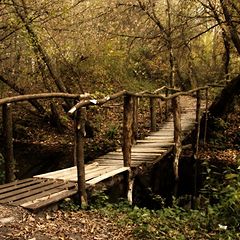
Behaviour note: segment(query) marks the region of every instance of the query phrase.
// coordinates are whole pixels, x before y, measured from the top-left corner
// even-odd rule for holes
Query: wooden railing
[[[87,205],[87,198],[85,180],[84,149],[85,135],[86,107],[95,106],[100,106],[114,100],[121,99],[123,98],[123,139],[122,143],[123,163],[125,167],[131,167],[131,148],[137,139],[136,139],[138,127],[138,100],[141,98],[145,98],[149,99],[149,108],[151,119],[151,131],[157,131],[156,112],[156,101],[157,99],[165,103],[165,109],[166,115],[168,115],[169,107],[169,101],[171,101],[174,124],[174,146],[173,148],[175,157],[174,160],[174,170],[176,181],[178,180],[178,163],[182,148],[181,135],[181,115],[179,99],[180,96],[189,95],[195,95],[197,99],[196,110],[195,135],[194,152],[195,159],[197,158],[198,152],[200,129],[200,123],[201,91],[205,91],[205,112],[204,137],[203,142],[206,143],[208,114],[209,88],[214,86],[209,86],[201,87],[185,92],[183,92],[178,89],[169,88],[164,86],[152,92],[145,91],[137,93],[124,90],[109,96],[99,99],[93,99],[90,94],[79,95],[75,94],[57,93],[48,93],[25,95],[0,99],[0,103],[3,107],[3,122],[4,152],[6,171],[5,173],[7,181],[14,181],[14,169],[11,167],[14,166],[12,127],[12,116],[11,103],[13,103],[35,99],[64,98],[74,99],[74,100],[79,102],[69,110],[68,114],[74,118],[75,143],[74,158],[77,167],[78,185],[78,190],[81,203],[83,205]],[[129,188],[131,184],[131,171],[129,171],[128,178]]]
[[[136,139],[136,132],[138,128],[137,124],[138,100],[140,98],[148,98],[150,102],[150,113],[151,131],[156,131],[156,106],[155,101],[158,99],[165,102],[167,115],[169,110],[168,103],[171,100],[173,113],[174,127],[174,148],[173,146],[174,154],[174,172],[176,181],[178,181],[178,164],[180,155],[182,150],[181,127],[181,115],[179,99],[180,96],[195,95],[196,97],[196,110],[195,133],[195,141],[193,145],[194,152],[194,156],[197,160],[198,154],[200,130],[200,121],[201,116],[200,112],[201,104],[201,91],[205,91],[205,111],[204,138],[203,142],[206,143],[208,107],[208,94],[210,86],[204,86],[206,87],[201,87],[185,92],[183,92],[178,89],[172,89],[167,87],[163,87],[153,92],[143,91],[145,92],[136,93],[130,92],[125,90],[103,98],[98,100],[96,99],[92,99],[82,100],[69,110],[69,114],[73,116],[75,114],[75,119],[79,119],[75,125],[76,137],[76,157],[78,177],[79,195],[85,205],[87,202],[85,183],[84,154],[83,156],[84,148],[84,124],[86,112],[86,107],[93,106],[100,106],[116,99],[123,98],[123,122],[122,143],[123,163],[125,167],[131,167],[131,148]],[[128,176],[129,189],[131,185],[131,171]],[[165,91],[163,95],[159,93]],[[77,116],[82,116],[82,118],[78,117]]]
[[[2,119],[3,137],[4,145],[3,147],[5,163],[5,182],[11,182],[15,180],[15,163],[13,151],[13,129],[12,104],[25,101],[29,101],[39,99],[53,99],[58,98],[78,100],[87,98],[88,94],[79,95],[79,94],[56,93],[39,93],[41,94],[36,94],[24,95],[9,97],[1,99],[0,100],[0,106],[2,106]]]

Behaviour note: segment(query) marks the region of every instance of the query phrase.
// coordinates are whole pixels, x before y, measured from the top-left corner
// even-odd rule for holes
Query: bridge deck
[[[77,171],[76,167],[69,168],[52,172],[35,176],[32,178],[18,181],[0,186],[0,203],[22,206],[28,209],[36,210],[37,209],[73,195],[77,193]],[[143,165],[153,164],[162,159],[165,154],[171,150],[174,143],[174,134],[173,119],[171,118],[168,122],[163,123],[159,131],[152,133],[143,140],[138,140],[136,144],[132,147],[132,157],[131,168],[137,168]],[[107,179],[129,170],[129,168],[123,166],[123,157],[121,149],[116,150],[96,159],[90,164],[86,164],[85,168],[86,176],[86,181],[87,187],[95,185]],[[195,122],[195,108],[184,108],[181,117],[181,121],[183,137],[193,130]]]

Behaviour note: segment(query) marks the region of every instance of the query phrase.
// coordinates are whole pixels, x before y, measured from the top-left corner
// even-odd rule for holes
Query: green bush
[[[240,217],[240,167],[231,168],[227,167],[218,171],[217,166],[207,166],[206,169],[207,178],[205,187],[202,192],[205,199],[209,199],[209,201],[205,201],[208,205],[203,205],[201,209],[195,210],[187,210],[180,207],[176,204],[177,200],[174,201],[174,207],[163,208],[162,210],[150,210],[146,208],[139,208],[136,206],[131,206],[125,201],[115,204],[107,203],[107,199],[105,195],[99,194],[99,201],[96,201],[97,210],[111,218],[121,226],[131,226],[134,239],[174,239],[178,240],[185,239],[214,239],[218,240],[233,239],[231,240],[240,239],[239,229]],[[210,205],[212,199],[214,199]]]

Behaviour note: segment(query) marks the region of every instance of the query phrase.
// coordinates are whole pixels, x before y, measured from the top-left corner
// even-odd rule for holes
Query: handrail
[[[4,105],[3,104],[16,102],[25,101],[36,99],[56,98],[61,98],[78,99],[85,99],[89,97],[91,95],[87,94],[74,94],[64,93],[58,92],[60,93],[47,93],[31,94],[15,96],[11,97],[7,97],[2,99],[0,99],[0,105]]]
[[[132,92],[125,90],[118,92],[112,95],[109,95],[99,100],[95,99],[84,100],[79,102],[68,111],[69,115],[72,115],[78,109],[82,107],[86,107],[92,105],[102,105],[110,101],[118,98],[127,95],[135,97],[141,97],[158,98],[162,100],[163,101],[167,101],[172,99],[181,95],[191,95],[191,94],[200,90],[204,90],[208,88],[208,86],[203,86],[205,87],[201,87],[190,90],[186,92],[183,92],[183,91],[175,93],[169,96],[165,97],[159,94],[156,94],[155,91],[153,93],[149,92],[145,92],[145,91],[137,93]],[[158,90],[168,89],[164,86],[163,88],[157,89]],[[173,90],[177,91],[179,90],[175,89],[167,88]]]

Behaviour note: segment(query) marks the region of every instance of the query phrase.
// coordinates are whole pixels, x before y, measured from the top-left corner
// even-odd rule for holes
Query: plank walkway
[[[12,183],[6,184],[0,186],[0,203],[24,207],[31,210],[35,210],[71,196],[77,193],[77,171],[76,167],[72,167],[52,172],[35,176],[32,178],[17,181]],[[171,117],[167,122],[163,123],[159,131],[153,132],[143,140],[138,140],[136,144],[132,146],[132,168],[138,168],[143,165],[151,165],[157,162],[171,150],[174,144],[174,133],[173,120]],[[95,185],[110,178],[129,170],[129,168],[123,166],[123,156],[120,148],[115,151],[107,154],[96,159],[90,164],[85,164],[86,180],[87,187]],[[181,121],[183,135],[183,139],[193,130],[195,123],[195,108],[192,106],[188,106],[187,102],[182,104],[186,107],[182,108]]]

